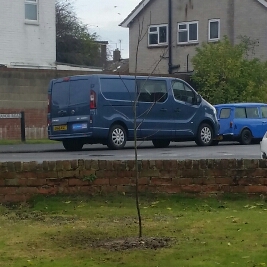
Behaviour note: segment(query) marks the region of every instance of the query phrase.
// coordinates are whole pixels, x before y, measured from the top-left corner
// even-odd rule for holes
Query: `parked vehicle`
[[[267,132],[266,132],[262,139],[261,143],[260,141],[261,158],[263,159],[267,159]]]
[[[237,141],[244,145],[252,144],[252,142],[259,143],[262,138],[267,130],[267,104],[261,103],[234,103],[230,104],[223,104],[215,105],[217,112],[218,120],[220,124],[220,129],[219,133],[223,141]]]
[[[219,124],[215,113],[216,109],[193,90],[185,81],[176,78],[135,76],[127,76],[97,74],[93,75],[87,75],[67,77],[53,80],[49,83],[48,96],[48,139],[62,141],[66,150],[81,150],[84,144],[92,144],[99,143],[107,145],[110,149],[120,149],[124,147],[127,140],[134,140],[134,118],[136,118],[136,132],[138,140],[152,140],[155,147],[167,147],[171,142],[193,140],[200,146],[212,145],[213,139],[217,137]],[[133,111],[136,110],[136,117]]]

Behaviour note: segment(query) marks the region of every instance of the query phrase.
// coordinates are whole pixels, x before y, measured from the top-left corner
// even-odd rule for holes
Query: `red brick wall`
[[[25,127],[26,139],[38,139],[47,138],[47,109],[23,109],[25,116]],[[7,140],[19,140],[21,137],[21,119],[0,119],[0,139]],[[1,109],[0,114],[17,114],[21,112],[21,109]]]
[[[134,161],[108,161],[86,160],[73,160],[69,161],[44,162],[39,164],[35,162],[12,162],[0,163],[0,203],[13,202],[29,200],[32,196],[40,194],[50,195],[53,194],[93,194],[123,192],[128,193],[134,192],[135,188],[135,176],[136,174]],[[149,160],[139,161],[139,192],[160,193],[219,194],[228,193],[267,194],[267,162],[264,160],[238,160],[187,160],[183,161],[169,160]]]

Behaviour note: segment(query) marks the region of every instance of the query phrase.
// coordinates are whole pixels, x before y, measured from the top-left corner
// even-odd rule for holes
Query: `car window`
[[[267,107],[261,107],[261,110],[262,118],[267,118]]]
[[[257,107],[247,107],[246,110],[247,118],[259,118],[259,114],[258,109]]]
[[[235,118],[246,118],[246,113],[245,108],[235,108]]]
[[[225,119],[230,117],[231,109],[229,108],[222,108],[219,116],[220,119]]]

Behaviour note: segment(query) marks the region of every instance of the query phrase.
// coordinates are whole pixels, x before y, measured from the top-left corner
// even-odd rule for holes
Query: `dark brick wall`
[[[135,180],[136,170],[134,161],[108,161],[86,160],[73,160],[71,161],[46,161],[39,164],[35,162],[12,162],[0,163],[0,203],[13,202],[29,200],[32,196],[40,194],[48,195],[55,194],[94,194],[122,192],[127,193],[132,193],[135,189]],[[213,194],[234,193],[257,194],[267,194],[267,162],[264,160],[238,160],[187,160],[183,161],[171,160],[147,160],[139,161],[139,192],[160,193],[166,193]]]

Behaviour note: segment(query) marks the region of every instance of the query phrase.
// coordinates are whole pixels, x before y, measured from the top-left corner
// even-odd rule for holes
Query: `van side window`
[[[175,99],[179,101],[183,101],[188,103],[193,104],[193,101],[195,97],[195,94],[193,90],[181,81],[174,81],[172,84],[173,94]]]
[[[134,95],[135,89],[135,81],[134,79],[112,78],[102,78],[100,79],[101,91],[102,93],[105,98],[111,100],[130,101],[134,101],[135,99]]]
[[[167,88],[166,83],[165,81],[147,80],[138,80],[137,83],[138,90],[138,94],[139,96],[138,101],[143,102],[164,102],[167,98]]]
[[[246,113],[245,108],[235,108],[235,118],[246,118]]]
[[[259,114],[258,109],[257,107],[248,107],[246,108],[247,118],[259,118]]]
[[[262,118],[267,118],[267,107],[261,107],[261,110]]]
[[[219,118],[221,119],[225,119],[230,117],[231,109],[229,108],[222,108],[220,112]]]

